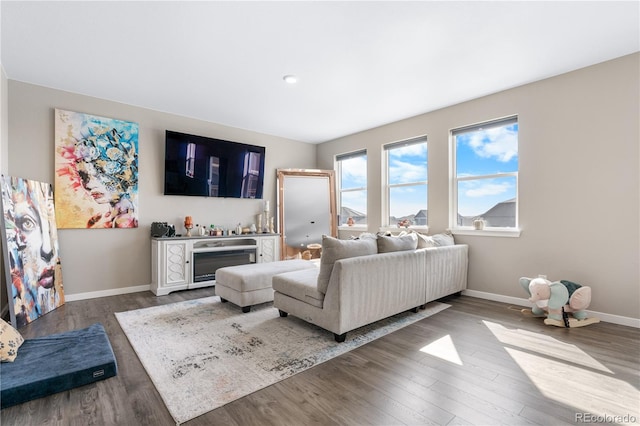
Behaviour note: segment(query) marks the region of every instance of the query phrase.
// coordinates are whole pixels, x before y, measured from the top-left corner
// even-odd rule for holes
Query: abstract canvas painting
[[[68,228],[137,228],[138,221],[138,123],[124,121],[57,109],[55,109],[55,200],[57,208],[57,224],[59,229]]]
[[[19,178],[2,176],[2,244],[11,318],[12,324],[16,327],[21,327],[64,304],[64,296],[61,265],[58,246],[58,239],[55,215],[53,191],[51,184]]]

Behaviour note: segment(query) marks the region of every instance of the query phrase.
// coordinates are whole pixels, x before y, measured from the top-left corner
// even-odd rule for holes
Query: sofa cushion
[[[273,289],[278,292],[312,305],[319,308],[323,307],[324,294],[317,290],[318,269],[307,269],[298,271],[284,273],[273,276]]]
[[[311,261],[299,259],[288,260],[231,266],[220,268],[216,271],[216,286],[224,286],[240,292],[246,292],[259,290],[272,287],[272,277],[277,274],[287,272],[304,269],[317,269],[316,265]]]
[[[415,231],[410,231],[415,234],[417,238],[417,248],[419,249],[426,248],[435,247],[435,242],[432,237],[429,236]]]
[[[17,356],[18,348],[23,344],[24,340],[20,333],[5,321],[0,319],[0,353],[2,362],[13,362]]]
[[[317,280],[317,288],[321,293],[326,294],[330,278],[335,261],[346,258],[377,254],[377,240],[372,238],[367,238],[355,240],[341,240],[327,236],[323,236],[322,243],[322,252],[320,269]]]
[[[381,235],[377,237],[377,247],[378,253],[385,253],[390,252],[410,250],[414,250],[417,248],[418,240],[417,236],[412,233],[399,236],[387,236]]]
[[[455,245],[455,243],[453,235],[449,232],[445,233],[436,234],[431,237],[433,239],[435,247],[448,246]]]

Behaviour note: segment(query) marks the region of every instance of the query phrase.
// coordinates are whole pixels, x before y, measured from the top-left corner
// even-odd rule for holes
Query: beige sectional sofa
[[[347,332],[404,311],[415,310],[429,302],[448,295],[461,292],[467,286],[468,245],[450,245],[431,247],[422,240],[419,248],[415,236],[379,237],[368,240],[339,240],[323,237],[323,249],[320,268],[298,271],[275,275],[272,281],[274,292],[274,305],[283,317],[291,314],[334,333],[336,341],[341,342],[345,340]]]

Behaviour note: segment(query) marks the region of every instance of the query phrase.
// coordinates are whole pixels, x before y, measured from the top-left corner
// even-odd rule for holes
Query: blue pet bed
[[[117,364],[110,342],[102,324],[96,323],[87,328],[31,339],[26,339],[19,349],[15,362],[0,364],[0,404],[3,408],[112,377],[117,374]]]

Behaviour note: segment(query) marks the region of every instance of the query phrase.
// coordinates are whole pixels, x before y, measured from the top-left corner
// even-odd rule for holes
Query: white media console
[[[152,277],[151,290],[156,296],[166,295],[174,291],[206,287],[215,285],[215,271],[221,267],[252,263],[264,263],[279,260],[279,244],[280,238],[278,234],[248,234],[246,235],[211,237],[207,236],[187,237],[172,237],[152,238]]]

